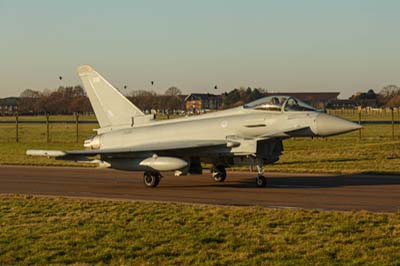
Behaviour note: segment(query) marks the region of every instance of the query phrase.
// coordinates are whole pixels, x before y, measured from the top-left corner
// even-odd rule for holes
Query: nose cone
[[[316,123],[316,131],[315,133],[320,136],[329,136],[336,135],[356,130],[357,130],[363,127],[358,124],[354,123],[347,120],[343,119],[333,116],[325,114],[320,114],[316,119],[315,123]]]

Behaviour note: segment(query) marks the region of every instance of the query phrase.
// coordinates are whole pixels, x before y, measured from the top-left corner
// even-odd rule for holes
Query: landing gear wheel
[[[226,178],[227,174],[226,175],[226,170],[224,166],[217,166],[212,168],[212,176],[215,182],[224,182]]]
[[[160,173],[156,172],[153,172],[147,171],[144,173],[143,180],[146,187],[153,187],[151,188],[157,187],[160,181],[160,177],[161,177]]]
[[[257,187],[265,187],[267,183],[266,178],[263,176],[258,176],[256,179],[256,183]]]

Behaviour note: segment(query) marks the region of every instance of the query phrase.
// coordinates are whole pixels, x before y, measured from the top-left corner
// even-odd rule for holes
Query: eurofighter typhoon
[[[100,126],[96,135],[84,141],[84,150],[71,151],[27,150],[28,156],[45,156],[65,160],[96,162],[99,166],[123,170],[144,172],[143,180],[146,187],[157,187],[161,178],[161,172],[174,171],[176,175],[202,173],[201,163],[212,164],[211,175],[215,182],[223,182],[227,176],[226,167],[234,165],[255,165],[257,169],[256,186],[266,187],[267,181],[263,174],[264,165],[277,162],[283,151],[283,140],[292,137],[332,136],[356,130],[361,128],[358,124],[321,112],[294,97],[283,96],[272,96],[263,98],[236,108],[194,116],[156,122],[154,114],[145,114],[125,97],[89,65],[84,65],[78,68],[78,74],[82,81]]]

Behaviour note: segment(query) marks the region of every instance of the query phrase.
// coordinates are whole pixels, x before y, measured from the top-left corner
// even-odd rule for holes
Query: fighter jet
[[[123,170],[144,172],[143,180],[146,187],[157,187],[162,176],[160,172],[173,171],[177,175],[202,173],[202,163],[212,164],[211,175],[214,181],[223,182],[227,176],[226,168],[233,165],[253,165],[257,167],[256,186],[265,187],[267,183],[264,173],[264,166],[278,161],[283,151],[283,140],[293,137],[311,137],[336,135],[360,129],[360,125],[322,112],[296,98],[282,95],[266,97],[236,108],[193,116],[161,121],[156,121],[154,114],[145,114],[115,88],[89,65],[83,65],[78,68],[78,74],[82,81],[98,121],[100,128],[95,130],[97,134],[85,140],[83,150],[65,151],[43,150],[27,150],[26,154],[30,156],[46,156],[58,159],[98,163],[99,166]]]

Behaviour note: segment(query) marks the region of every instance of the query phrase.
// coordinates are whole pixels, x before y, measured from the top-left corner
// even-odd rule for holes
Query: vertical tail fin
[[[109,128],[127,125],[131,124],[134,117],[144,116],[144,113],[132,103],[89,65],[83,65],[78,68],[78,74],[82,81],[98,121],[101,128]]]

